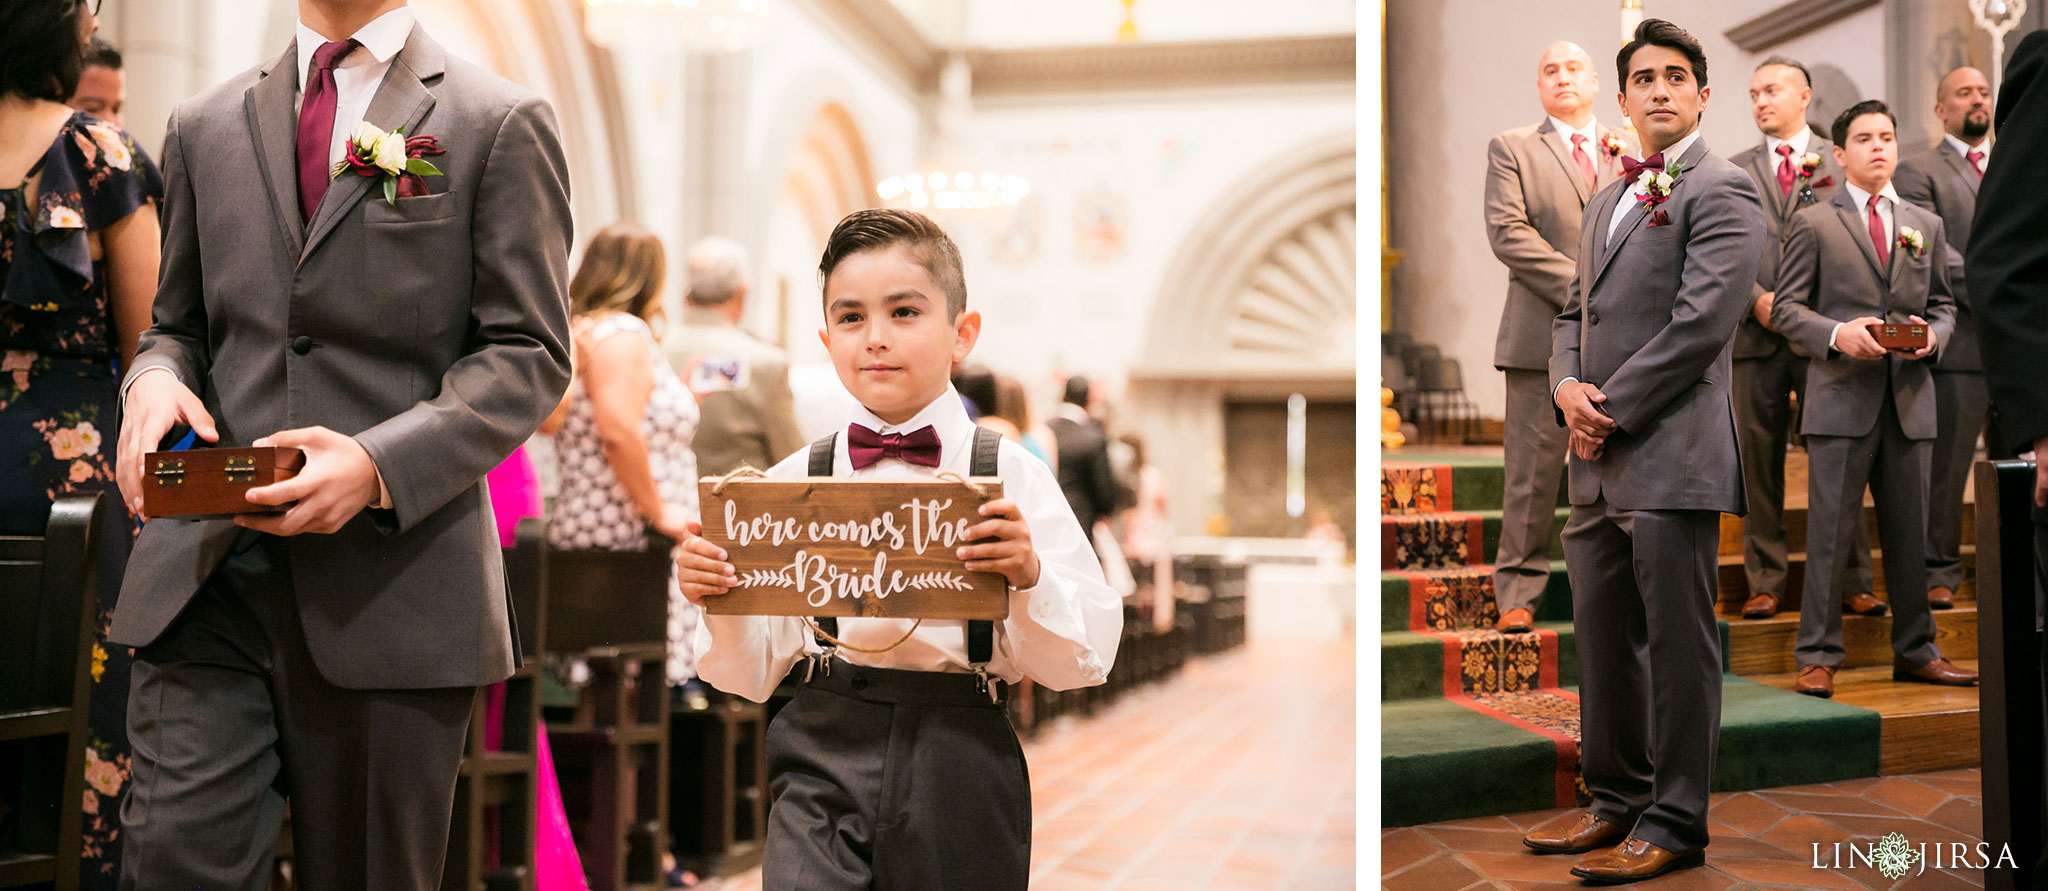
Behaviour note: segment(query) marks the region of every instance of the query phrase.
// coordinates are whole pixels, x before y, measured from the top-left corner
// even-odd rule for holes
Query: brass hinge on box
[[[180,459],[161,459],[157,461],[152,473],[159,487],[179,487],[184,484],[185,474],[185,460]]]
[[[228,482],[232,484],[246,484],[255,482],[256,470],[256,462],[254,457],[230,457],[226,459],[225,473]]]

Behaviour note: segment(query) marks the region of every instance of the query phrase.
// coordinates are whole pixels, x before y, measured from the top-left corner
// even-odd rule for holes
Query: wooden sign
[[[819,479],[726,481],[709,478],[699,481],[704,538],[727,552],[739,583],[726,594],[705,597],[702,606],[710,614],[1000,620],[1008,616],[1008,581],[998,572],[967,572],[955,551],[966,544],[965,531],[982,521],[979,505],[1003,497],[1000,479],[975,479],[972,484],[939,480],[860,481]]]

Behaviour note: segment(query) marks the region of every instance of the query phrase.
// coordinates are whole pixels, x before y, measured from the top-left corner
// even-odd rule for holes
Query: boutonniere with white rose
[[[345,172],[366,177],[383,177],[383,192],[386,202],[394,205],[397,197],[414,197],[427,194],[421,177],[444,175],[425,156],[445,154],[435,136],[405,136],[402,127],[387,133],[365,121],[360,123],[345,145],[344,159],[335,164],[332,175],[337,177]]]
[[[1644,209],[1652,211],[1648,224],[1652,228],[1669,224],[1669,217],[1659,206],[1670,198],[1675,180],[1686,169],[1682,162],[1673,161],[1662,170],[1648,169],[1641,171],[1637,178],[1637,186],[1642,194],[1640,200]]]
[[[1822,163],[1822,157],[1816,152],[1806,152],[1801,156],[1798,167],[1799,195],[1802,204],[1809,204],[1815,201],[1813,190],[1817,188],[1827,188],[1834,185],[1832,177],[1825,177],[1816,183],[1814,177]]]
[[[1898,231],[1897,242],[1899,247],[1910,252],[1914,259],[1919,259],[1924,255],[1926,244],[1923,234],[1916,228],[1901,226]]]
[[[1626,147],[1625,143],[1617,134],[1609,132],[1603,135],[1600,142],[1601,150],[1607,161],[1611,162],[1620,156]]]

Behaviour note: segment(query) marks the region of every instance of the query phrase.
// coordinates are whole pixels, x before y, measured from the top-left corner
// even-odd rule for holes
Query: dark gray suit
[[[1915,314],[1929,321],[1939,351],[1954,329],[1954,305],[1949,282],[1949,248],[1938,216],[1904,201],[1896,203],[1894,237],[1887,264],[1880,266],[1869,233],[1868,213],[1845,191],[1826,203],[1801,210],[1788,225],[1772,322],[1811,356],[1807,385],[1813,401],[1803,413],[1801,429],[1810,458],[1809,485],[1808,587],[1830,591],[1841,549],[1851,547],[1847,516],[1860,514],[1866,484],[1876,500],[1880,543],[1886,555],[1885,572],[1892,609],[1891,636],[1896,657],[1908,667],[1919,667],[1938,657],[1922,561],[1903,557],[1922,553],[1925,542],[1928,461],[1936,431],[1936,399],[1929,362],[1890,355],[1874,360],[1854,359],[1832,349],[1836,324],[1864,315],[1902,323]],[[1845,656],[1840,608],[1825,599],[1804,599],[1796,654],[1799,665],[1839,666]],[[1920,255],[1895,243],[1909,229],[1918,230],[1926,244]]]
[[[1933,368],[1937,415],[1937,433],[1932,448],[1926,557],[1928,587],[1959,588],[1963,576],[1961,554],[1963,498],[1969,469],[1975,458],[1978,438],[1985,431],[1989,402],[1978,342],[1978,323],[1960,263],[1968,243],[1980,184],[1979,175],[1945,138],[1900,164],[1893,185],[1903,200],[1936,212],[1945,226],[1951,261],[1950,280],[1956,302],[1954,342],[1942,348]]]
[[[567,387],[568,175],[551,108],[524,88],[456,59],[415,26],[364,116],[384,129],[437,137],[447,153],[432,160],[446,176],[425,179],[431,194],[387,204],[368,177],[335,179],[307,225],[299,217],[294,154],[297,47],[178,106],[167,127],[163,265],[151,328],[142,335],[133,371],[167,368],[203,399],[228,447],[283,429],[320,425],[356,438],[379,468],[394,508],[364,511],[337,533],[279,538],[245,532],[225,520],[152,521],[139,536],[109,638],[139,648],[130,715],[135,744],[134,792],[124,809],[127,881],[149,887],[262,887],[286,788],[291,792],[299,882],[303,888],[428,887],[439,880],[458,761],[475,688],[507,677],[517,661],[497,532],[481,477],[531,434]]]
[[[1594,190],[1613,181],[1619,172],[1619,159],[1609,159],[1599,144],[1611,135],[1632,143],[1622,132],[1598,126],[1596,143],[1583,147],[1594,164],[1596,182],[1591,188],[1547,116],[1542,123],[1501,133],[1489,143],[1485,206],[1489,244],[1511,275],[1497,335],[1494,363],[1506,376],[1503,519],[1494,577],[1495,597],[1501,613],[1519,608],[1534,611],[1549,580],[1551,533],[1566,450],[1566,432],[1552,422],[1553,405],[1547,380],[1552,322],[1565,303],[1567,287],[1576,268],[1582,212]]]
[[[1613,183],[1589,201],[1569,303],[1554,324],[1553,384],[1570,377],[1595,384],[1608,396],[1603,406],[1618,424],[1599,460],[1569,459],[1572,516],[1563,534],[1574,601],[1582,719],[1582,763],[1595,814],[1668,851],[1690,852],[1708,844],[1707,807],[1720,721],[1721,659],[1715,611],[1719,513],[1743,513],[1745,496],[1728,385],[1734,330],[1747,309],[1766,238],[1765,212],[1751,181],[1737,167],[1710,154],[1700,138],[1678,160],[1685,165],[1662,208],[1670,222],[1652,227],[1642,202],[1631,204],[1610,238],[1609,223],[1628,183]]]
[[[1784,520],[1786,451],[1794,420],[1790,396],[1797,393],[1803,406],[1807,359],[1783,335],[1766,328],[1747,312],[1737,330],[1732,374],[1734,405],[1750,511],[1743,519],[1744,564],[1750,595],[1785,596],[1790,552]],[[1761,142],[1730,159],[1749,173],[1764,201],[1769,238],[1759,266],[1752,299],[1777,289],[1782,232],[1790,217],[1802,207],[1827,200],[1842,189],[1847,177],[1832,155],[1833,142],[1817,135],[1810,135],[1807,149],[1822,159],[1813,177],[1796,179],[1790,196],[1779,187],[1776,170],[1781,159]],[[1872,569],[1868,548],[1850,548],[1846,575],[1832,598],[1815,594],[1830,603],[1852,593],[1872,591]],[[1861,515],[1854,517],[1854,535],[1864,535]]]

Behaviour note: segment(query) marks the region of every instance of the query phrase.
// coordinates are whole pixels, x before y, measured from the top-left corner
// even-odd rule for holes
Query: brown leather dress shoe
[[[1937,610],[1948,610],[1954,607],[1955,590],[1946,586],[1937,586],[1929,589],[1928,598],[1930,608]]]
[[[1795,687],[1795,692],[1830,699],[1834,691],[1833,679],[1836,670],[1832,667],[1817,664],[1806,666],[1800,670]]]
[[[1845,597],[1843,602],[1845,611],[1858,615],[1875,617],[1886,615],[1889,606],[1869,592],[1859,592]]]
[[[1526,633],[1532,630],[1533,617],[1530,610],[1522,608],[1512,609],[1501,615],[1496,625],[1496,630],[1504,634],[1513,634]]]
[[[1777,597],[1769,594],[1758,594],[1748,599],[1742,609],[1742,619],[1763,619],[1770,618],[1777,614],[1779,609]]]
[[[1574,822],[1558,827],[1540,827],[1524,835],[1523,844],[1538,853],[1577,854],[1611,846],[1628,834],[1629,826],[1605,821],[1589,810],[1582,810]]]
[[[1573,875],[1596,883],[1607,884],[1624,884],[1651,879],[1673,871],[1701,866],[1705,863],[1705,849],[1681,853],[1670,852],[1631,835],[1614,849],[1581,861],[1570,870]]]
[[[1977,673],[1956,666],[1945,658],[1938,658],[1923,666],[1910,669],[1895,663],[1893,679],[1899,681],[1920,682],[1939,685],[1956,686],[1975,686],[1980,678]]]

